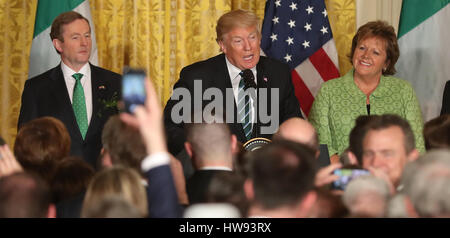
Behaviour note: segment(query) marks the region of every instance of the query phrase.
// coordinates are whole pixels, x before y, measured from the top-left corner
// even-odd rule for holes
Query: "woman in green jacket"
[[[409,122],[414,132],[417,149],[421,152],[425,151],[422,133],[423,123],[420,107],[414,91],[409,82],[392,76],[396,72],[395,65],[400,55],[396,35],[393,27],[382,21],[373,21],[360,27],[353,39],[350,57],[353,68],[345,75],[339,78],[327,81],[323,84],[316,97],[309,115],[309,119],[318,132],[320,144],[328,144],[331,162],[339,160],[339,156],[348,146],[349,134],[355,123],[355,119],[360,115],[381,114],[397,114]]]

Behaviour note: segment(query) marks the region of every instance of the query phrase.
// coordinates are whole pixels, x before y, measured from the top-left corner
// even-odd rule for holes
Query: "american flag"
[[[265,8],[265,13],[262,30],[262,35],[261,48],[265,55],[279,60],[288,64],[292,71],[292,79],[295,89],[296,96],[300,103],[303,114],[307,116],[309,112],[315,97],[322,83],[328,80],[339,77],[338,62],[337,52],[333,38],[324,1],[322,0],[267,0]]]

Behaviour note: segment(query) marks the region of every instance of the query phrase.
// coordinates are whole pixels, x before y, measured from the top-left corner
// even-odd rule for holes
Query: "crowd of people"
[[[61,64],[41,75],[27,81],[23,94],[17,136],[12,151],[7,144],[0,145],[0,217],[117,218],[237,217],[266,218],[428,217],[450,217],[450,189],[450,115],[444,114],[423,124],[419,103],[413,89],[407,81],[393,77],[399,53],[395,30],[383,21],[369,22],[359,28],[353,40],[350,57],[353,68],[345,76],[324,82],[315,100],[307,120],[303,118],[293,90],[289,68],[284,64],[260,55],[260,30],[258,18],[251,12],[236,10],[222,15],[217,24],[217,40],[223,54],[184,68],[174,89],[184,89],[193,95],[198,81],[203,85],[202,93],[213,87],[223,92],[231,88],[232,109],[228,111],[229,100],[223,100],[222,110],[211,110],[212,99],[203,101],[189,100],[186,108],[201,109],[191,113],[180,122],[174,116],[184,98],[171,98],[163,110],[151,80],[146,80],[146,103],[137,106],[132,114],[119,112],[115,105],[111,108],[103,103],[119,94],[117,74],[88,64],[91,45],[89,21],[76,12],[66,12],[57,17],[52,26],[51,38],[61,58]],[[261,106],[266,112],[277,113],[278,126],[274,132],[263,131],[263,127],[273,123],[260,116]],[[261,92],[244,94],[249,87],[280,90],[263,99]],[[254,138],[265,137],[269,142],[250,150],[246,145]],[[237,115],[230,122],[227,113]],[[50,92],[42,94],[43,87]]]

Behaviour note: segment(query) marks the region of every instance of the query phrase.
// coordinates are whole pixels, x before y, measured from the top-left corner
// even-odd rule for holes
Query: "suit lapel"
[[[99,73],[96,67],[95,67],[90,64],[91,70],[91,76],[92,98],[92,113],[91,120],[89,124],[88,130],[86,135],[86,139],[95,133],[96,128],[99,128],[101,123],[100,104],[100,100],[102,97],[102,90],[106,89],[105,83],[103,79]]]
[[[264,63],[263,65],[264,60],[265,59],[261,56],[259,61],[256,67],[257,71],[257,92],[258,92],[256,107],[256,124],[253,131],[252,132],[253,137],[260,137],[260,127],[261,127],[260,123],[260,119],[259,117],[260,113],[258,110],[263,107],[269,110],[270,107],[267,104],[272,101],[270,101],[270,93],[268,87],[268,79],[266,74],[265,76]],[[267,101],[262,101],[263,97],[261,97],[261,89],[266,89],[262,91],[264,91],[267,97]],[[262,106],[259,105],[262,104]]]
[[[219,65],[216,69],[217,75],[223,75],[223,77],[218,79],[217,78],[213,78],[213,80],[216,80],[215,86],[216,84],[218,88],[224,92],[225,92],[227,88],[232,88],[231,80],[229,74],[225,59],[225,55],[223,53],[222,56],[220,59],[220,63]]]
[[[266,75],[265,75],[263,62],[265,58],[261,57],[259,62],[257,65],[257,88],[267,88],[268,83],[268,79]]]

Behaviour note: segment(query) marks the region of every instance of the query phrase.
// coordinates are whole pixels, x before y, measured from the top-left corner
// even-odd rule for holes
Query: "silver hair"
[[[390,196],[390,192],[387,183],[383,180],[376,177],[372,175],[365,175],[356,178],[349,182],[346,188],[342,197],[343,201],[345,205],[353,215],[362,215],[369,216],[380,217],[384,216],[384,211],[388,200]],[[357,204],[365,199],[369,199],[380,204],[381,210],[376,212],[376,214],[367,214],[368,210],[362,210]]]
[[[405,167],[404,173],[402,177],[402,182],[404,185],[404,192],[410,199],[418,215],[422,217],[429,217],[450,216],[450,189],[450,150],[441,149],[439,150],[433,150],[420,157],[417,161],[413,162],[410,166]]]
[[[410,218],[410,216],[407,211],[406,198],[404,194],[399,193],[395,195],[389,200],[386,213],[386,217],[391,218]]]

